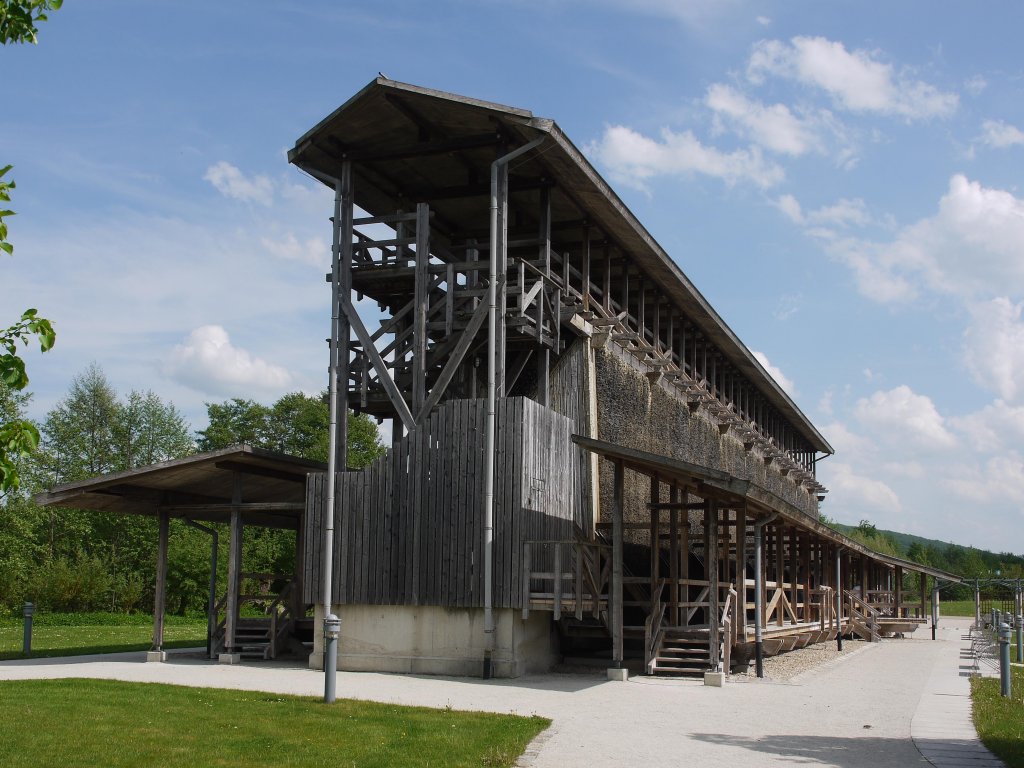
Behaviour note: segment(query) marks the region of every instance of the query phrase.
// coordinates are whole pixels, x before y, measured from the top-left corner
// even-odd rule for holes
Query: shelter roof
[[[488,192],[489,167],[502,148],[509,150],[543,136],[547,140],[536,150],[518,159],[510,171],[510,203],[519,211],[530,210],[527,197],[544,185],[552,187],[551,231],[579,229],[584,223],[597,229],[674,302],[737,369],[742,372],[818,451],[833,453],[833,449],[793,401],[766,371],[666,252],[553,120],[536,117],[529,111],[393,81],[379,76],[299,139],[289,154],[289,161],[326,182],[323,176],[339,178],[344,160],[353,162],[355,204],[375,216],[384,216],[429,199],[438,232],[473,234],[486,243],[490,210],[478,198]]]
[[[239,445],[57,486],[35,497],[36,502],[44,506],[59,506],[127,514],[155,515],[166,510],[171,516],[213,522],[228,522],[233,506],[239,509],[246,523],[278,528],[297,528],[304,510],[306,474],[327,470],[323,463],[245,445]]]
[[[927,574],[943,580],[959,582],[963,579],[953,574],[906,560],[877,552],[828,526],[755,482],[737,478],[724,471],[709,468],[665,456],[623,446],[610,442],[573,434],[573,441],[587,450],[613,461],[621,462],[625,467],[648,476],[657,476],[664,481],[676,480],[687,485],[696,483],[722,499],[744,504],[749,508],[767,515],[776,514],[782,519],[837,545],[865,556],[888,566]]]

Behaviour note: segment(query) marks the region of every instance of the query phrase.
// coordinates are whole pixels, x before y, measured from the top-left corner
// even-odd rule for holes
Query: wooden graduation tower
[[[650,672],[699,672],[721,668],[749,653],[759,624],[769,652],[854,631],[877,635],[878,620],[912,612],[888,594],[894,564],[834,532],[817,520],[817,503],[826,491],[815,479],[815,457],[833,450],[553,121],[511,108],[378,78],[297,141],[288,160],[334,190],[334,278],[342,403],[391,423],[391,449],[366,469],[337,473],[332,603],[342,620],[339,662],[343,668],[479,674],[485,655],[498,676],[549,666],[561,653],[603,653],[616,668],[633,661]],[[326,475],[314,474],[307,485],[303,584],[307,603],[320,603]],[[493,544],[485,528],[486,468],[493,464]],[[494,376],[494,447],[488,452],[488,370]],[[488,342],[491,285],[497,298],[492,346]],[[485,606],[493,607],[494,639],[485,638]],[[346,467],[345,441],[339,438],[338,467]],[[345,408],[341,409],[338,435],[346,434]]]

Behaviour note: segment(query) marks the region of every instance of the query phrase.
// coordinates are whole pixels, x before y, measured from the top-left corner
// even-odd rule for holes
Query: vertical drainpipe
[[[332,306],[329,375],[329,446],[326,493],[323,538],[322,587],[324,645],[325,703],[334,703],[336,699],[336,667],[339,620],[332,612],[334,521],[336,486],[336,474],[338,470],[337,436],[339,404],[338,378],[340,333],[341,249],[341,220],[343,196],[350,191],[351,167],[349,161],[344,161],[342,179],[296,164],[302,170],[320,181],[333,187],[335,191],[334,212],[332,223],[332,263],[331,274]]]
[[[489,271],[488,290],[488,337],[487,346],[488,364],[487,417],[485,437],[484,544],[484,634],[485,646],[483,664],[483,679],[490,679],[492,675],[492,656],[494,648],[493,583],[492,565],[493,557],[493,530],[496,406],[496,357],[498,254],[498,181],[500,169],[516,158],[539,145],[545,138],[541,137],[495,160],[491,166]]]
[[[332,178],[335,188],[334,214],[332,225],[332,268],[331,273],[332,309],[329,373],[329,446],[323,554],[323,585],[322,589],[324,640],[325,703],[334,703],[336,695],[337,635],[338,620],[332,611],[334,523],[337,464],[337,432],[339,400],[338,381],[340,330],[340,289],[341,249],[340,236],[343,189],[341,180]]]
[[[841,577],[841,557],[843,549],[837,546],[836,551],[835,578],[836,606],[837,626],[837,650],[841,652],[843,648],[842,608],[843,604]]]
[[[763,625],[764,621],[763,612],[763,527],[776,519],[779,515],[772,516],[754,523],[755,555],[755,669],[757,678],[763,678]]]

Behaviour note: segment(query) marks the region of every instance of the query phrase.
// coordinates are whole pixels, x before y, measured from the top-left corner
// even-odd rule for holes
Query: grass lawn
[[[149,649],[152,639],[152,619],[146,615],[100,614],[42,614],[34,618],[31,657],[46,657],[127,651]],[[164,648],[206,646],[206,618],[175,617],[166,617]],[[25,658],[22,653],[23,633],[22,619],[4,619],[0,623],[0,660]]]
[[[972,678],[971,683],[974,722],[979,735],[986,747],[1004,762],[1010,768],[1024,768],[1024,668],[1012,668],[1012,698],[1003,698],[1000,694],[1000,682],[998,678]]]
[[[51,765],[72,766],[240,766],[267,765],[312,766],[512,766],[527,744],[551,723],[545,718],[438,710],[344,700],[328,706],[316,699],[261,693],[110,681],[76,680],[0,681],[0,752],[5,767]]]
[[[975,605],[973,600],[961,600],[959,601],[941,601],[939,613],[941,622],[941,615],[954,616],[975,618]]]

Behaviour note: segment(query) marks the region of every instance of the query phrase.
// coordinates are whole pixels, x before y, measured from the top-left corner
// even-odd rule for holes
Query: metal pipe
[[[33,616],[36,608],[32,602],[25,602],[23,608],[23,617],[24,621],[23,632],[23,647],[22,652],[25,657],[29,657],[31,654],[32,636]]]
[[[763,593],[763,527],[776,519],[779,515],[775,514],[760,521],[756,521],[754,525],[755,560],[755,573],[754,577],[755,585],[755,669],[757,678],[763,678]]]
[[[998,641],[999,647],[1001,695],[1008,698],[1011,696],[1011,677],[1010,654],[1010,628],[1007,623],[1001,622],[998,626]]]
[[[331,273],[332,307],[329,376],[329,444],[326,503],[327,512],[324,516],[322,582],[325,687],[324,696],[325,703],[335,702],[337,642],[340,620],[332,613],[334,516],[338,459],[337,454],[338,438],[337,431],[339,403],[338,378],[340,332],[341,254],[341,221],[344,196],[350,192],[351,172],[350,161],[343,163],[343,178],[334,177],[315,170],[298,166],[303,170],[324,183],[332,185],[335,189],[334,214],[332,221],[332,266]]]
[[[1015,616],[1016,640],[1016,660],[1018,664],[1024,663],[1024,617],[1019,613]]]
[[[492,565],[493,553],[494,467],[495,463],[497,338],[498,224],[498,187],[499,171],[511,161],[539,145],[545,138],[541,137],[495,160],[491,165],[489,274],[488,289],[488,333],[487,348],[488,364],[487,397],[487,417],[485,437],[484,498],[484,644],[483,677],[488,680],[492,674],[492,656],[494,648],[493,583]]]
[[[837,650],[841,652],[843,647],[842,604],[843,606],[841,578],[841,558],[842,548],[837,547],[836,552],[835,577],[836,610],[837,626]]]

